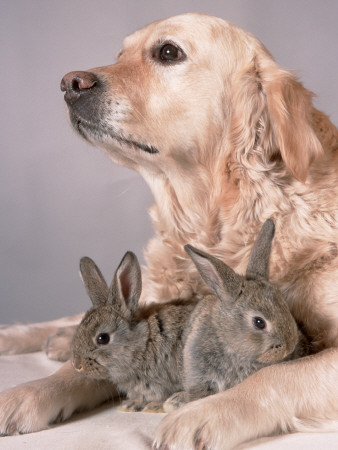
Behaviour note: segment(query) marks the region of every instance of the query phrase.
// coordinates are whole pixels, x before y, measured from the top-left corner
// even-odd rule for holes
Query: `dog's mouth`
[[[106,144],[111,140],[120,146],[127,146],[134,149],[138,149],[149,154],[158,154],[159,150],[154,146],[147,143],[143,143],[129,135],[125,135],[122,131],[108,126],[101,122],[94,124],[85,119],[82,118],[70,111],[70,116],[71,122],[76,131],[87,141],[95,145],[96,143]]]

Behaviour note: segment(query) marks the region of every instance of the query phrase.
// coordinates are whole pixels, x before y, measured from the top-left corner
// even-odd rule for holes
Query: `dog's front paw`
[[[234,396],[225,393],[213,395],[206,398],[191,402],[169,414],[162,421],[157,429],[156,436],[153,446],[154,449],[178,450],[179,449],[189,450],[204,449],[219,449],[226,450],[231,449],[248,438],[245,416],[250,413],[237,404]]]
[[[210,448],[213,441],[211,429],[212,427],[212,418],[204,413],[204,409],[198,401],[186,405],[170,414],[162,420],[157,430],[153,448],[157,450],[163,449],[174,450],[182,449],[187,450],[194,450],[198,448]]]
[[[49,359],[54,360],[60,361],[64,362],[70,359],[71,355],[71,343],[77,326],[70,326],[68,327],[59,328],[56,333],[49,336],[48,337],[42,349],[47,355]]]
[[[66,412],[58,402],[53,402],[41,382],[37,381],[33,381],[4,391],[0,393],[0,435],[10,435],[34,432],[46,429],[50,423],[65,419]]]

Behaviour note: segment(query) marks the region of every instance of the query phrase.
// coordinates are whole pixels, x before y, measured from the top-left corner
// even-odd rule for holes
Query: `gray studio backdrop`
[[[297,70],[305,85],[318,94],[317,107],[327,112],[336,124],[338,120],[337,74],[338,70],[338,1],[284,0],[173,0],[167,1],[110,0],[0,0],[0,99],[1,154],[0,169],[0,264],[0,324],[51,319],[80,312],[90,306],[78,275],[78,261],[81,256],[88,255],[95,259],[108,279],[126,249],[133,249],[141,259],[142,251],[152,231],[147,211],[152,201],[151,195],[141,177],[132,171],[116,166],[98,150],[91,147],[74,134],[67,121],[63,97],[59,89],[60,80],[65,73],[113,63],[124,36],[154,20],[185,12],[200,11],[225,18],[250,31],[262,40],[283,67]]]

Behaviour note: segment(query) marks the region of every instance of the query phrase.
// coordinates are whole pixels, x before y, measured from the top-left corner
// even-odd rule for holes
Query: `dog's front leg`
[[[40,351],[43,347],[50,359],[65,360],[68,358],[60,355],[69,355],[70,344],[72,339],[72,334],[71,330],[75,331],[75,327],[79,324],[84,314],[77,314],[77,315],[46,322],[25,324],[18,324],[0,327],[0,354],[4,355],[8,355]],[[67,331],[63,332],[61,330],[65,327]],[[47,343],[46,340],[53,335]]]
[[[66,420],[76,411],[80,410],[91,409],[114,396],[116,392],[113,385],[107,381],[100,381],[88,378],[76,372],[69,361],[56,372],[50,376],[11,388],[0,393],[0,435],[8,435],[33,432],[45,429],[50,423]]]
[[[260,437],[288,431],[299,431],[338,420],[337,400],[338,396],[338,350],[331,349],[319,354],[294,361],[264,368],[252,375],[239,385],[227,391],[188,404],[168,415],[161,423],[157,431],[154,448],[159,449],[182,449],[186,450],[203,448],[218,449],[230,449],[243,442]]]

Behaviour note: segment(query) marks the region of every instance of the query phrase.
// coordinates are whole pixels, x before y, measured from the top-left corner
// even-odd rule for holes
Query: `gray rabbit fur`
[[[141,272],[136,256],[131,252],[127,252],[115,273],[113,281],[109,289],[96,264],[88,257],[81,258],[80,269],[85,286],[94,306],[86,313],[74,337],[72,349],[72,361],[76,370],[92,377],[110,379],[121,393],[126,394],[127,400],[122,403],[122,409],[128,411],[170,411],[189,401],[225,390],[241,382],[249,375],[263,367],[283,360],[292,359],[309,354],[309,344],[298,328],[294,319],[280,293],[268,280],[271,244],[274,234],[274,224],[272,220],[267,220],[260,231],[253,248],[245,276],[240,276],[220,260],[189,245],[184,247],[206,283],[214,292],[198,301],[173,300],[167,303],[148,306],[139,306],[138,301],[141,294]]]
[[[215,295],[208,295],[199,302],[192,314],[189,324],[189,330],[183,351],[184,369],[184,391],[176,393],[165,402],[164,409],[169,412],[187,402],[229,389],[242,381],[256,371],[268,365],[305,356],[310,353],[310,343],[299,329],[288,307],[279,290],[269,282],[269,261],[272,241],[275,229],[273,221],[269,218],[263,225],[256,239],[249,261],[245,276],[238,275],[228,266],[218,259],[188,245],[184,247],[192,259],[205,282],[213,291]]]
[[[85,315],[74,336],[72,347],[72,363],[76,370],[88,376],[100,379],[110,379],[115,385],[118,391],[127,396],[120,409],[127,411],[162,411],[163,401],[175,392],[182,390],[184,332],[186,323],[196,305],[195,301],[174,300],[168,303],[148,306],[139,306],[138,302],[141,294],[141,271],[136,256],[131,252],[127,252],[116,271],[109,289],[100,271],[92,260],[87,257],[81,259],[80,272],[93,306]]]

